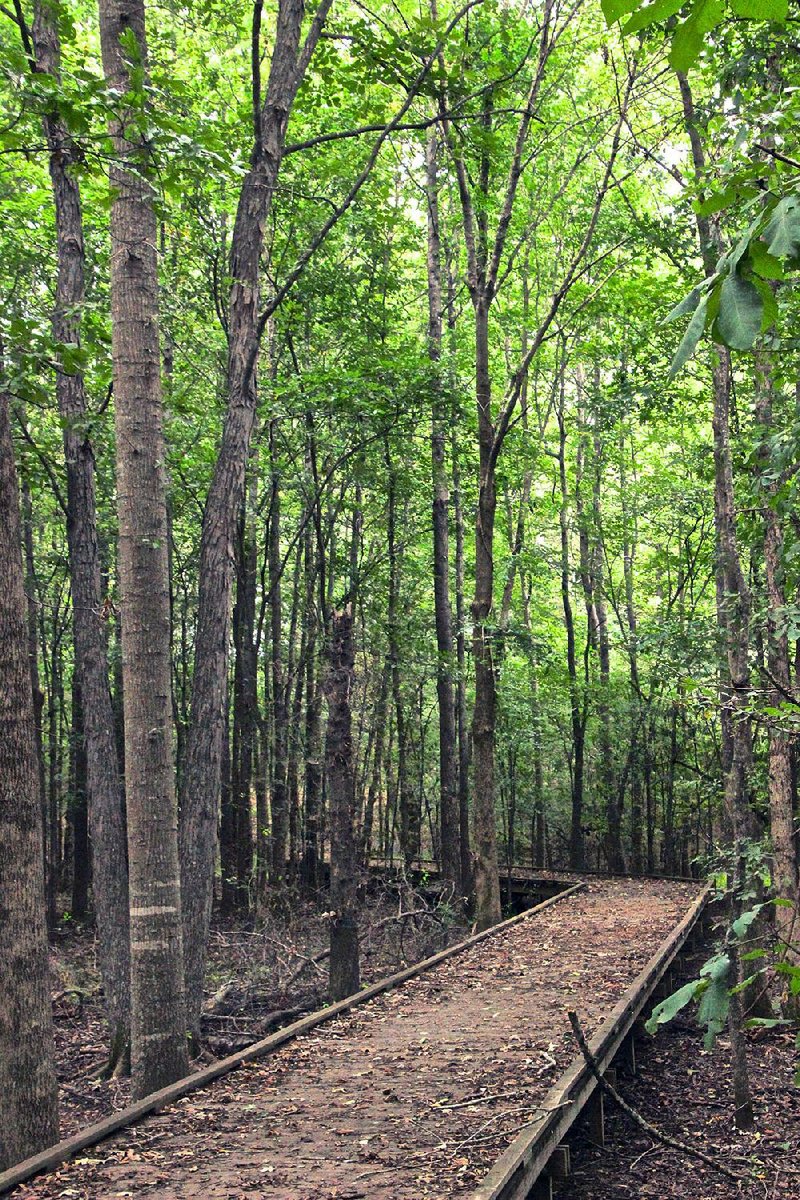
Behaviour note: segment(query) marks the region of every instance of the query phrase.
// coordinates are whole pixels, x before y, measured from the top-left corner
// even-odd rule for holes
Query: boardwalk
[[[698,888],[669,881],[596,880],[587,889],[538,912],[395,989],[285,1045],[268,1058],[241,1069],[90,1151],[80,1160],[14,1191],[15,1198],[159,1196],[167,1200],[230,1200],[258,1196],[274,1200],[430,1200],[469,1195],[522,1126],[539,1114],[545,1093],[575,1057],[565,1010],[575,1007],[588,1031],[598,1027],[688,908]]]

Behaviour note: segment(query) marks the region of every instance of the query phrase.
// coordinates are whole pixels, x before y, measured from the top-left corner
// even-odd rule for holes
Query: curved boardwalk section
[[[524,1125],[541,1114],[544,1095],[576,1055],[565,1011],[576,1008],[587,1032],[598,1027],[689,907],[697,885],[669,881],[597,880],[578,892],[483,941],[400,986],[290,1042],[265,1059],[250,1064],[93,1149],[82,1158],[11,1193],[17,1198],[158,1196],[166,1200],[240,1200],[255,1196],[278,1200],[430,1200],[468,1195]]]

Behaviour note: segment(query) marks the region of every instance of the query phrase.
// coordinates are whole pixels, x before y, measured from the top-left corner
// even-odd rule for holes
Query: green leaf
[[[697,286],[672,309],[663,320],[664,324],[671,322],[681,316],[693,312],[697,309],[702,293],[701,287]]]
[[[704,991],[697,1013],[698,1022],[706,1027],[705,1047],[711,1050],[718,1035],[724,1027],[730,1006],[730,996],[728,991],[727,982],[731,966],[730,959],[725,955],[716,955],[701,968],[700,974],[708,979],[708,988]]]
[[[655,1034],[659,1025],[665,1024],[672,1020],[698,993],[701,989],[705,991],[706,985],[702,980],[693,980],[676,991],[658,1004],[653,1010],[649,1019],[645,1024],[645,1029],[651,1034]]]
[[[765,241],[758,239],[751,242],[749,249],[749,258],[753,270],[760,278],[768,280],[781,280],[784,276],[784,270],[781,261],[768,250]]]
[[[694,207],[698,215],[705,216],[711,215],[725,208],[735,200],[737,196],[737,187],[731,186],[719,192],[714,193],[703,201],[696,203]]]
[[[758,904],[751,909],[741,914],[732,924],[732,930],[738,939],[742,939],[764,906],[763,904]]]
[[[674,70],[684,73],[693,65],[702,50],[706,35],[718,25],[724,16],[724,0],[695,0],[690,15],[677,29],[674,35],[669,60]]]
[[[770,1029],[791,1024],[791,1022],[785,1019],[773,1018],[750,1018],[744,1022],[745,1028],[761,1028]]]
[[[715,326],[716,332],[721,341],[732,349],[747,350],[752,348],[761,330],[764,302],[758,290],[753,283],[736,274],[730,274],[723,281],[720,293],[720,307]]]
[[[669,380],[673,380],[693,355],[701,337],[705,326],[708,297],[703,295],[696,308],[682,340],[672,361],[668,375]]]
[[[794,258],[800,251],[800,196],[794,193],[783,198],[776,206],[766,227],[764,234],[770,255],[781,258]]]
[[[782,22],[786,20],[788,13],[788,0],[730,0],[731,9],[735,15],[745,19]]]
[[[641,9],[623,26],[622,33],[629,34],[637,32],[657,22],[665,20],[679,12],[685,6],[686,0],[654,0],[656,1]]]
[[[639,0],[601,0],[601,7],[607,23],[610,27],[624,16],[631,12],[635,11],[639,5]]]

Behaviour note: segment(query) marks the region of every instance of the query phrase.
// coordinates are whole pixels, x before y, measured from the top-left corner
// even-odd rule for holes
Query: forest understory
[[[256,925],[252,919],[216,917],[211,927],[207,981],[202,1023],[202,1053],[191,1064],[195,1069],[243,1048],[328,1003],[329,923],[322,914],[326,905],[300,902],[289,894]],[[61,1103],[61,1133],[64,1138],[131,1103],[130,1077],[121,1071],[106,1079],[107,1033],[100,976],[97,965],[95,931],[89,923],[63,922],[51,941],[55,1051]],[[436,902],[435,893],[374,886],[362,909],[361,946],[362,979],[365,986],[417,962],[467,937],[470,928],[466,920]]]
[[[571,1178],[554,1186],[554,1200],[734,1200],[794,1200],[800,1193],[800,1096],[792,1081],[799,1062],[794,1034],[783,1030],[754,1032],[749,1036],[747,1050],[756,1119],[755,1131],[747,1132],[735,1129],[729,1040],[721,1036],[711,1051],[704,1049],[702,1032],[691,1018],[676,1019],[653,1036],[637,1040],[637,1074],[621,1072],[617,1080],[620,1093],[656,1130],[710,1155],[742,1178],[737,1183],[703,1163],[668,1147],[646,1133],[614,1104],[606,1101],[605,1147],[591,1140],[586,1123],[579,1124],[571,1141]],[[702,964],[703,958],[695,956],[690,965],[696,971]]]

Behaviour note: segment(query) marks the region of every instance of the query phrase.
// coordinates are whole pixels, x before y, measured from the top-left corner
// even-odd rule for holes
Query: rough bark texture
[[[181,906],[172,732],[169,578],[168,570],[165,453],[162,423],[158,305],[157,228],[145,148],[124,111],[113,119],[111,131],[117,158],[111,170],[111,312],[117,459],[117,495],[121,607],[131,943],[131,1038],[133,1093],[138,1098],[184,1075],[188,1069],[181,927]],[[133,34],[142,65],[147,61],[144,6],[141,0],[100,0],[101,45],[106,82],[121,95],[133,85],[122,43]]]
[[[86,430],[87,400],[82,372],[58,368],[55,387],[62,424],[67,486],[67,532],[76,670],[81,694],[86,757],[89,831],[93,850],[93,900],[98,933],[98,959],[103,982],[111,1046],[109,1065],[113,1066],[128,1045],[130,1023],[128,890],[124,796],[116,748],[114,717],[109,680],[106,623],[96,516],[94,455]],[[79,184],[73,173],[76,151],[63,119],[53,110],[44,120],[56,220],[57,258],[56,301],[52,320],[55,343],[80,346],[81,312],[85,296],[85,253]],[[37,4],[33,33],[37,69],[57,79],[60,74],[60,47],[55,10],[46,3]]]
[[[54,1061],[45,906],[42,811],[36,750],[33,698],[27,651],[26,611],[21,550],[21,532],[18,487],[10,425],[8,394],[0,387],[0,1170],[58,1140],[58,1105]]]
[[[461,890],[460,820],[456,782],[456,722],[452,672],[453,652],[452,620],[449,589],[449,491],[445,455],[447,416],[440,372],[442,349],[442,291],[437,166],[437,136],[433,130],[429,137],[426,150],[428,235],[427,252],[429,316],[428,349],[433,371],[432,386],[433,562],[434,598],[437,647],[437,695],[439,715],[439,767],[441,874],[457,895]]]
[[[473,654],[475,665],[475,700],[472,725],[473,762],[473,800],[472,857],[476,904],[476,928],[481,930],[498,921],[501,916],[494,805],[495,779],[496,683],[489,618],[493,603],[494,562],[493,545],[496,502],[494,431],[491,415],[491,391],[489,359],[488,303],[483,297],[475,304],[475,351],[479,452],[479,492],[476,519],[475,593],[471,608],[474,625]]]
[[[792,693],[788,638],[785,620],[786,600],[783,569],[783,536],[775,499],[780,481],[769,482],[770,453],[769,442],[773,429],[773,385],[771,365],[763,353],[756,362],[756,415],[761,441],[757,462],[763,474],[761,485],[761,507],[763,523],[764,557],[768,604],[767,619],[767,698],[770,709],[779,710]],[[777,906],[775,915],[778,931],[787,943],[797,941],[795,927],[800,896],[798,886],[798,867],[794,825],[790,733],[780,717],[772,716],[769,727],[769,789],[770,823],[774,869],[773,885],[776,895],[790,902],[792,907]]]
[[[287,124],[294,99],[331,2],[323,0],[301,51],[300,36],[304,13],[304,0],[280,0],[266,98],[262,106],[260,94],[260,7],[255,11],[253,92],[254,138],[250,168],[242,184],[232,238],[230,266],[231,286],[228,308],[228,405],[219,452],[206,505],[201,536],[197,625],[190,720],[181,790],[180,855],[184,902],[184,931],[188,1018],[192,1030],[199,1026],[206,945],[212,905],[217,815],[220,791],[226,671],[236,520],[244,493],[246,464],[255,417],[257,397],[256,378],[260,334],[259,309],[261,258],[267,221],[283,154]]]
[[[355,784],[351,719],[351,699],[355,662],[352,609],[348,604],[342,611],[333,611],[327,652],[328,668],[325,686],[328,709],[325,756],[330,808],[330,848],[331,870],[330,994],[334,1002],[356,992],[360,984],[357,908],[357,880],[358,862],[355,829]]]

